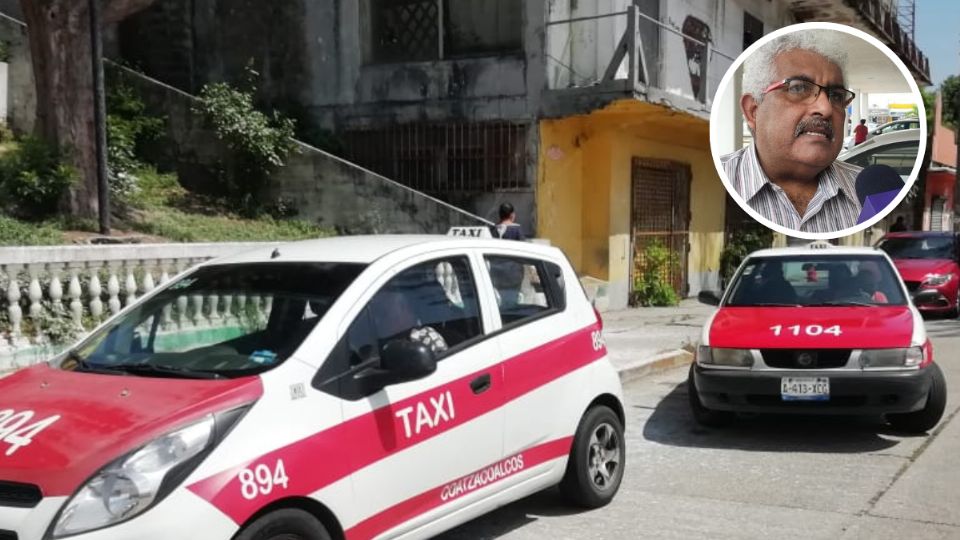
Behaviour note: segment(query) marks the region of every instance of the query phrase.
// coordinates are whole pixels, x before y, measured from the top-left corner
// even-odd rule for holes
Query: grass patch
[[[62,232],[57,226],[50,223],[26,223],[10,217],[0,215],[0,246],[25,246],[48,245],[57,245],[66,243]]]
[[[129,197],[128,203],[134,208],[129,224],[132,229],[142,233],[160,236],[176,242],[210,242],[296,240],[329,236],[334,233],[329,229],[322,228],[301,220],[279,220],[266,216],[256,219],[245,219],[230,210],[228,204],[224,201],[187,192],[178,182],[175,175],[158,173],[151,169],[138,170],[138,190]]]

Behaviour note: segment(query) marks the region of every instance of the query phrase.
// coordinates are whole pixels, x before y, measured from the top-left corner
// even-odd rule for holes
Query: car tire
[[[923,409],[911,413],[893,414],[886,415],[886,419],[891,426],[898,430],[911,433],[924,433],[934,428],[940,421],[944,413],[947,395],[946,381],[942,372],[937,364],[933,364],[929,367],[932,377],[931,384],[926,403]]]
[[[608,504],[617,493],[623,477],[625,461],[625,443],[623,426],[618,416],[609,407],[598,405],[589,409],[581,419],[574,438],[565,474],[560,484],[560,489],[565,498],[575,505],[587,508],[597,508]]]
[[[957,318],[960,314],[960,288],[958,288],[954,305],[947,313],[946,317],[950,319]]]
[[[695,385],[694,375],[695,365],[692,364],[689,371],[687,383],[688,397],[692,415],[697,423],[709,427],[723,427],[732,423],[736,418],[735,413],[728,411],[720,411],[706,408],[702,403]]]
[[[292,508],[275,510],[259,518],[248,525],[236,536],[234,540],[331,540],[331,536],[319,520],[311,514],[303,510]]]

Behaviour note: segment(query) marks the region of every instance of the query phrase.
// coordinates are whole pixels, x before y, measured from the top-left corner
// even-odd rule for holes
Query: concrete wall
[[[319,150],[300,144],[297,151],[288,158],[286,166],[277,170],[270,179],[269,197],[289,199],[298,210],[300,218],[334,228],[342,233],[445,233],[451,226],[485,224],[481,220],[454,207],[431,198]],[[112,68],[116,74],[138,90],[150,110],[163,113],[167,118],[167,132],[158,145],[157,159],[175,169],[184,185],[201,185],[208,182],[218,168],[230,171],[230,154],[198,115],[193,113],[194,98],[174,88],[118,68]]]
[[[932,161],[944,165],[951,167],[956,167],[957,163],[957,151],[956,136],[954,131],[944,126],[942,120],[942,94],[938,92],[936,97],[935,114],[935,120],[933,128],[933,138]]]
[[[8,66],[6,82],[7,110],[7,124],[18,133],[29,133],[33,131],[36,118],[36,105],[35,86],[30,56],[29,43],[25,26],[19,22],[4,15],[0,15],[0,38],[8,43],[11,58]]]

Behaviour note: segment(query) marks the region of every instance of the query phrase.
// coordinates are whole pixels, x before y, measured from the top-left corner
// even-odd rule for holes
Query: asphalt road
[[[960,394],[960,321],[944,320],[926,322],[935,347],[935,358],[946,375],[949,395],[946,413],[939,426],[927,436],[906,436],[890,429],[878,418],[807,417],[777,416],[742,418],[732,428],[708,429],[697,426],[689,414],[685,387],[686,367],[632,382],[625,389],[627,411],[627,471],[618,497],[606,508],[585,512],[566,507],[555,490],[546,491],[503,508],[440,536],[443,540],[510,539],[716,539],[793,538],[816,539],[960,539]]]

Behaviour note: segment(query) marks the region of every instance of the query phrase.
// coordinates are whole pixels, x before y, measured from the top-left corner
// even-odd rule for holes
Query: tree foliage
[[[942,116],[943,124],[956,132],[960,126],[960,77],[954,75],[949,77],[941,84],[940,91],[942,95],[943,112]]]

